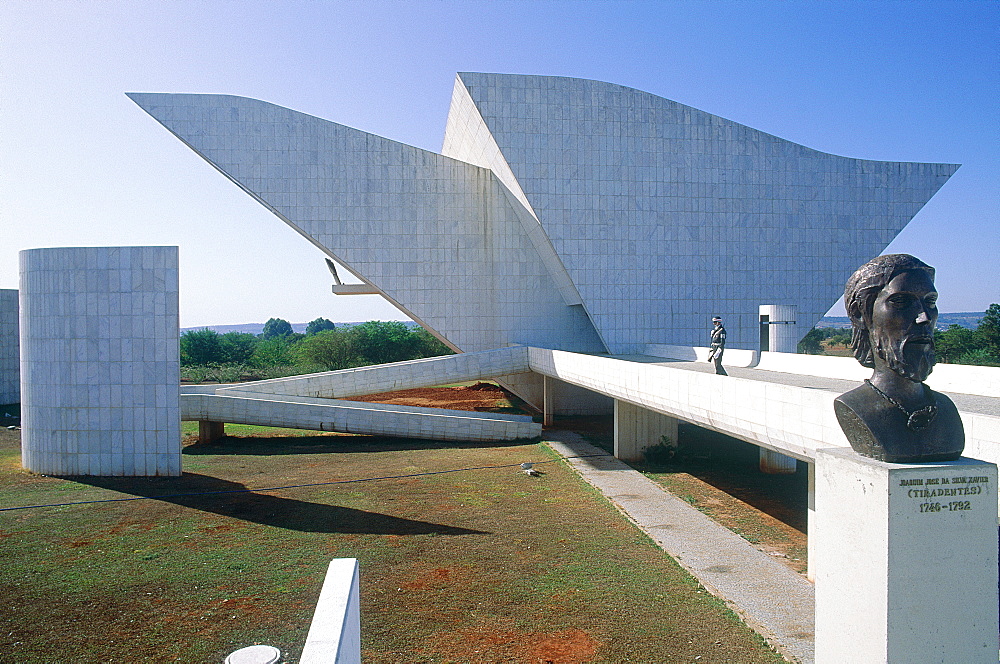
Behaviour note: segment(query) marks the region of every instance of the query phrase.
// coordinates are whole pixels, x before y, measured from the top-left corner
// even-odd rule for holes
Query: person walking
[[[709,362],[714,362],[716,374],[725,376],[728,375],[722,365],[722,359],[725,347],[726,335],[726,331],[722,323],[722,318],[716,315],[713,319],[713,328],[710,334],[710,345]]]

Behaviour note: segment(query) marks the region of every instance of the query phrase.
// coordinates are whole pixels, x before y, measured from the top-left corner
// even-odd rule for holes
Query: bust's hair
[[[890,254],[877,257],[859,268],[848,280],[845,286],[844,303],[853,328],[851,344],[856,359],[865,367],[874,368],[873,350],[869,332],[875,300],[883,288],[897,275],[902,272],[919,269],[927,271],[929,276],[933,281],[935,272],[933,268],[913,256],[906,254]]]

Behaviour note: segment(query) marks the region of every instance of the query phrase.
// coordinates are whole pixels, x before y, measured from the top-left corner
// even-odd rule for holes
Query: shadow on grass
[[[351,534],[414,535],[436,534],[441,535],[466,535],[489,534],[484,531],[473,530],[409,519],[333,505],[314,503],[247,491],[243,484],[195,473],[185,473],[178,478],[73,477],[76,482],[128,494],[150,498],[177,505],[255,523],[304,532]]]
[[[211,443],[194,443],[183,448],[183,455],[255,455],[259,456],[334,453],[357,453],[441,449],[491,448],[520,446],[536,442],[537,439],[506,441],[476,442],[453,442],[360,435],[331,436],[327,435],[311,436],[226,436]]]
[[[637,468],[645,472],[664,473],[686,473],[737,499],[801,532],[806,532],[808,479],[807,464],[799,463],[796,473],[784,475],[765,474],[758,469],[759,448],[744,441],[690,424],[684,423],[679,426],[679,455],[672,463],[658,464],[637,464]]]

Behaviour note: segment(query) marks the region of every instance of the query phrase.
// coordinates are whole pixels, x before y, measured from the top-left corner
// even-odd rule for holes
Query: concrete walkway
[[[841,394],[858,386],[860,381],[772,371],[753,368],[727,366],[725,368],[729,376],[763,382],[793,386],[816,390],[823,390]],[[1000,399],[994,397],[940,390],[956,404],[960,411],[1000,417]],[[715,374],[714,365],[707,362],[697,362],[662,358],[653,356],[632,354],[610,357],[646,364],[652,364],[702,373]]]
[[[602,450],[586,442],[577,434],[565,431],[547,431],[544,436],[545,443],[566,459],[568,463],[702,584],[710,592],[725,601],[742,619],[788,659],[805,664],[814,662],[814,587],[808,580],[668,492],[659,485],[610,455],[587,458],[572,458],[606,454]]]

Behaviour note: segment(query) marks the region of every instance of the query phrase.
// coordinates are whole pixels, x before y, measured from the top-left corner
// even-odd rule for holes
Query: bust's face
[[[883,289],[874,302],[870,332],[876,357],[880,358],[894,371],[913,380],[923,381],[930,372],[933,362],[933,332],[938,313],[936,305],[937,293],[930,277],[925,270],[909,270],[896,275]]]

